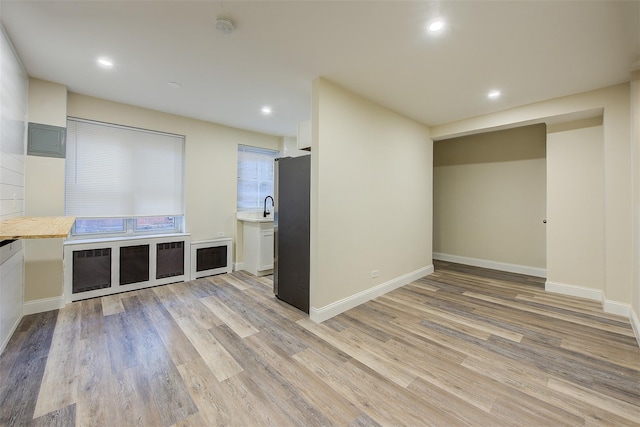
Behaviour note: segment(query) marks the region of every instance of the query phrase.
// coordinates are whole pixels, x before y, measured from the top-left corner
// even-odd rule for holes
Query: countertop
[[[273,222],[274,220],[272,211],[267,218],[263,217],[263,212],[237,212],[237,220],[241,221],[262,223],[267,222]]]
[[[0,222],[0,240],[32,239],[53,238],[67,238],[76,217],[17,217],[6,220]]]

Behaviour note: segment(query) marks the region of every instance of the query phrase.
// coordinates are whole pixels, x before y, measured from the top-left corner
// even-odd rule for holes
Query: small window
[[[183,232],[184,228],[184,136],[79,119],[68,118],[65,169],[65,214],[77,217],[72,235],[84,238],[92,236],[109,237],[136,234],[157,234]]]
[[[120,218],[121,219],[76,219],[72,234],[105,234],[122,233],[126,231],[125,224],[125,220]]]
[[[257,211],[263,209],[263,204],[266,197],[274,195],[274,161],[280,152],[273,150],[264,149],[248,146],[238,145],[238,167],[237,190],[237,211]]]
[[[159,216],[157,217],[149,217],[139,218],[135,219],[134,229],[136,232],[157,231],[165,231],[176,230],[178,229],[176,221],[176,217],[170,216]]]
[[[77,218],[71,233],[74,236],[80,236],[89,237],[92,235],[110,236],[132,234],[147,234],[178,233],[183,231],[184,216],[154,216],[152,217],[124,218]]]

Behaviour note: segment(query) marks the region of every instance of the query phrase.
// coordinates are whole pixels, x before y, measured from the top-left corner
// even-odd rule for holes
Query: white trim
[[[3,352],[6,347],[6,346],[20,323],[22,319],[24,314],[20,316],[19,316],[6,337],[4,341],[0,347],[0,354],[1,356]]]
[[[630,318],[629,319],[632,327],[639,346],[640,346],[640,322],[637,316],[629,304],[619,302],[606,299],[604,292],[599,290],[572,285],[545,281],[545,291],[550,292],[593,300],[602,302],[603,312]]]
[[[545,283],[545,291],[550,292],[571,296],[589,299],[603,302],[603,292],[599,290],[595,289],[582,287],[574,285],[552,282],[547,280]]]
[[[431,264],[412,272],[360,292],[320,308],[310,307],[310,319],[315,322],[319,323],[386,293],[410,283],[434,272],[434,266]]]
[[[603,301],[603,310],[607,313],[628,317],[630,316],[631,306],[628,304],[623,303],[605,299]]]
[[[190,237],[190,233],[167,233],[165,234],[135,234],[115,236],[112,235],[103,237],[79,238],[68,238],[63,241],[63,246],[80,245],[94,245],[98,246],[114,242],[121,242],[126,241],[162,239],[169,238],[174,239],[172,238]]]
[[[635,335],[638,346],[640,347],[640,320],[639,320],[637,315],[633,309],[634,308],[631,308],[629,318],[630,318],[630,322]]]
[[[233,270],[235,271],[239,271],[244,270],[244,262],[237,262],[233,264]]]
[[[219,274],[232,272],[232,238],[219,238],[216,239],[191,242],[191,252],[190,259],[191,257],[190,272],[190,280],[194,280],[198,278]],[[205,249],[215,247],[220,247],[222,246],[226,246],[226,266],[205,270],[197,271],[197,251],[200,249]]]
[[[188,281],[192,278],[190,268],[191,264],[190,233],[178,233],[153,236],[130,236],[101,239],[77,240],[67,240],[63,242],[63,275],[64,291],[67,303],[78,300],[103,296],[171,283]],[[111,265],[111,285],[106,288],[74,293],[72,284],[73,256],[74,251],[97,249],[107,248],[112,250]],[[149,245],[149,280],[125,285],[119,285],[119,270],[120,266],[119,249],[133,243],[139,245]],[[157,260],[157,252],[156,248],[158,244],[177,242],[183,242],[184,258],[183,264],[184,270],[182,275],[168,277],[156,279]]]
[[[479,267],[503,271],[538,277],[545,278],[547,273],[546,269],[514,264],[500,262],[488,260],[466,257],[442,253],[433,253],[433,259],[438,260],[457,263]]]
[[[39,313],[63,308],[65,305],[65,299],[64,294],[60,296],[41,299],[24,302],[23,307],[23,315],[27,315]]]

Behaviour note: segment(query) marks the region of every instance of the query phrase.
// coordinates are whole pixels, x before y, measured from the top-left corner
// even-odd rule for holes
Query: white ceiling
[[[429,125],[433,125],[624,82],[640,58],[640,1],[224,1],[0,1],[0,19],[30,76],[66,85],[70,91],[166,112],[276,135],[294,135],[298,122],[311,116],[311,81],[320,75],[384,106]],[[215,30],[214,21],[218,15],[228,16],[235,24],[235,31],[227,36]],[[443,17],[450,28],[436,37],[424,30],[434,17]],[[112,71],[99,68],[95,61],[99,56],[108,56],[116,63]],[[487,100],[486,93],[494,87],[504,92],[499,100]],[[273,107],[273,115],[266,117],[259,112],[264,104]],[[168,86],[170,80],[182,84],[180,90]]]

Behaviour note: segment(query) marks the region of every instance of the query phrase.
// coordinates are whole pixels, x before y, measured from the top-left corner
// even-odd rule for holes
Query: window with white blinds
[[[65,178],[65,215],[89,218],[100,218],[172,217],[184,215],[184,136],[163,133],[109,124],[69,118],[67,124],[67,148]]]
[[[238,145],[238,168],[237,191],[237,211],[263,210],[265,197],[274,195],[274,161],[280,152],[277,151],[242,145]]]

